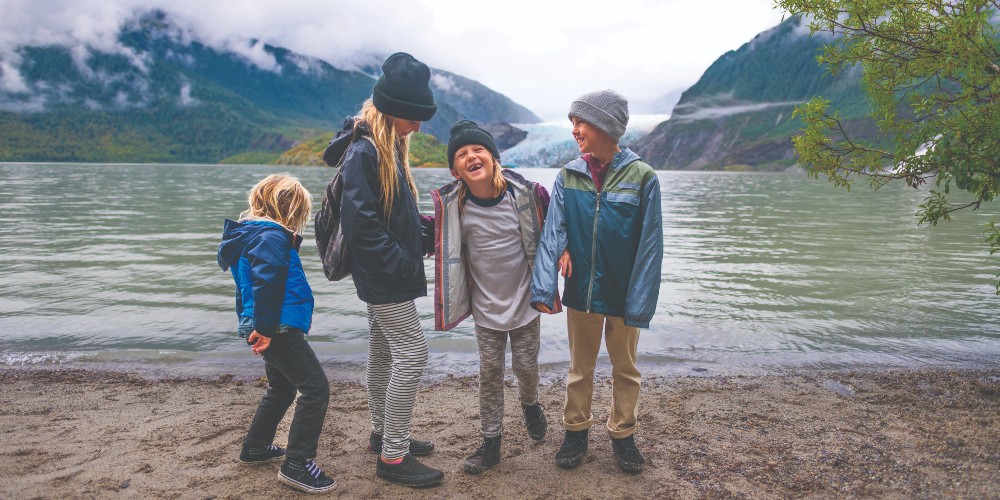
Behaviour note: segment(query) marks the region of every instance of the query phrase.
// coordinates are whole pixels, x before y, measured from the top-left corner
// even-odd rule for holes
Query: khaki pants
[[[623,318],[584,312],[567,308],[568,335],[571,360],[568,375],[563,425],[566,430],[575,431],[589,429],[593,424],[592,408],[594,370],[601,345],[602,331],[612,366],[612,401],[607,427],[612,438],[620,439],[633,434],[637,427],[637,411],[641,377],[636,367],[636,359],[639,328],[625,326]]]

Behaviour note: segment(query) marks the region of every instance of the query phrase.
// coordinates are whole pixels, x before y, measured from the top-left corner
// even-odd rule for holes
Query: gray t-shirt
[[[531,277],[525,253],[514,199],[510,191],[505,191],[499,200],[478,200],[470,195],[461,216],[462,240],[466,247],[471,279],[472,316],[477,325],[496,330],[511,330],[525,325],[540,314],[530,306],[530,283]]]

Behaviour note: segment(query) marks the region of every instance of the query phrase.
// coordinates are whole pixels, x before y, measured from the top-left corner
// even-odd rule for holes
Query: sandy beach
[[[564,383],[557,377],[541,389],[551,429],[543,444],[534,444],[527,438],[516,401],[516,387],[508,384],[505,434],[501,464],[479,476],[464,475],[460,463],[479,445],[477,379],[457,378],[426,385],[420,389],[414,422],[414,436],[435,441],[438,449],[424,461],[447,472],[442,485],[414,491],[374,477],[374,456],[366,453],[368,417],[364,386],[356,383],[333,382],[330,407],[319,446],[318,463],[340,484],[329,496],[351,498],[784,498],[794,497],[961,498],[1000,498],[1000,369],[903,371],[815,372],[762,376],[673,377],[644,380],[637,440],[649,463],[642,475],[626,475],[615,467],[608,437],[602,425],[591,430],[589,455],[577,470],[558,470],[552,458],[563,438],[560,420]],[[252,467],[236,461],[245,429],[264,388],[263,380],[213,379],[153,380],[131,373],[53,369],[10,369],[0,372],[0,424],[4,437],[0,453],[0,498],[294,498],[302,495],[275,480],[279,461]],[[606,420],[611,381],[604,379],[596,386],[595,419]],[[275,442],[284,444],[289,420],[286,416]]]

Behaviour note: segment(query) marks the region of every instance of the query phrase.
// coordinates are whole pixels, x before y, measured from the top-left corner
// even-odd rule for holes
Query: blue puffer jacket
[[[286,325],[308,334],[310,328],[314,303],[313,295],[304,273],[298,252],[302,237],[291,233],[275,222],[259,220],[237,222],[226,219],[217,258],[218,263],[223,270],[230,269],[236,284],[236,311],[242,325],[250,321],[253,328],[262,335],[270,337],[278,331],[279,325]]]
[[[397,161],[397,175],[399,189],[389,218],[384,217],[378,173],[378,155],[373,143],[361,137],[368,134],[368,129],[363,123],[355,130],[351,119],[333,140],[325,153],[334,165],[342,158],[343,196],[341,201],[342,229],[350,250],[350,269],[358,297],[369,304],[386,304],[403,302],[427,295],[427,286],[422,257],[433,241],[433,221],[422,221],[416,202],[408,186],[402,164]]]
[[[625,148],[614,156],[602,189],[598,192],[584,160],[578,159],[566,165],[556,179],[542,237],[536,257],[531,288],[532,300],[553,307],[557,290],[558,258],[564,249],[569,249],[573,274],[567,279],[563,301],[566,306],[577,310],[623,318],[627,326],[647,328],[655,311],[660,285],[663,245],[660,191],[655,171],[630,150]]]

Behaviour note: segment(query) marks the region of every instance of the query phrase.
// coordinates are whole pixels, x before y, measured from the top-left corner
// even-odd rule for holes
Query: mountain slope
[[[503,95],[492,91],[478,82],[443,70],[435,69],[432,74],[431,85],[437,99],[443,100],[466,118],[483,124],[497,122],[496,116],[504,116],[507,123],[537,123],[542,122],[534,113]]]
[[[852,68],[834,78],[814,60],[822,46],[832,39],[819,35],[810,37],[798,17],[792,17],[775,27],[758,35],[750,42],[716,60],[695,84],[683,93],[669,120],[659,125],[637,145],[637,152],[655,168],[678,169],[719,169],[737,165],[763,169],[783,168],[793,163],[795,157],[790,139],[800,128],[801,122],[791,116],[795,105],[817,95],[830,99],[845,121],[864,134],[873,135],[878,131],[864,118],[869,110],[868,102],[860,83],[860,72]]]
[[[0,61],[0,81],[8,84],[0,87],[0,161],[184,162],[215,162],[278,157],[299,141],[340,129],[343,119],[357,112],[361,102],[369,96],[375,80],[365,72],[340,70],[323,61],[251,40],[239,53],[212,48],[173,26],[166,14],[154,11],[123,27],[116,52],[82,47],[20,47],[18,61]],[[523,121],[525,110],[503,96],[471,80],[434,69],[435,75],[446,74],[454,85],[447,91],[434,89],[440,110],[421,130],[446,141],[451,124],[465,116],[460,109],[468,109],[466,95],[478,101],[499,103],[484,110],[474,118],[486,122]]]

